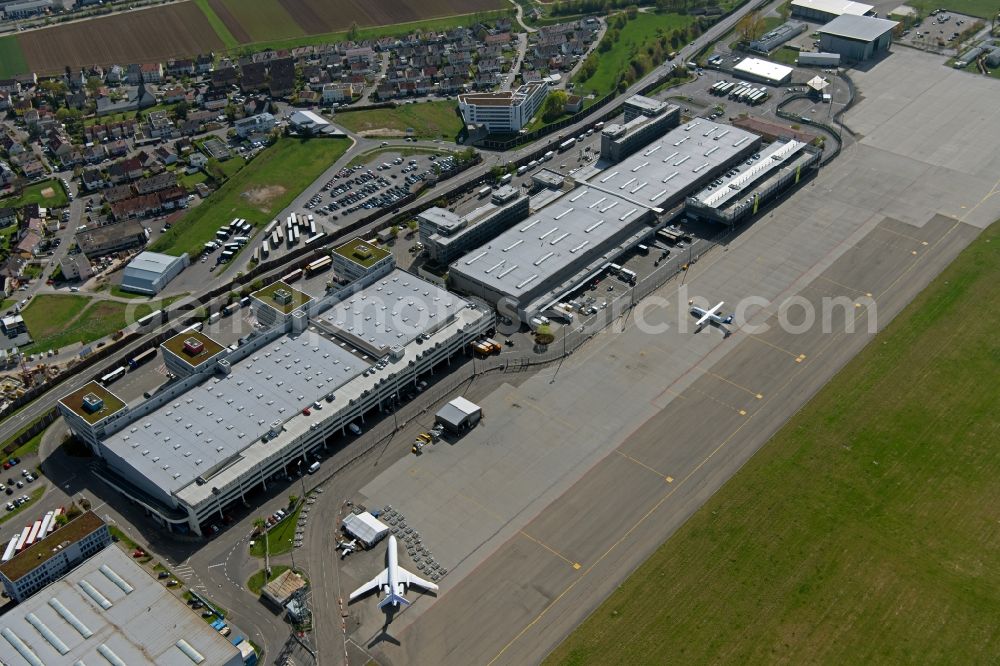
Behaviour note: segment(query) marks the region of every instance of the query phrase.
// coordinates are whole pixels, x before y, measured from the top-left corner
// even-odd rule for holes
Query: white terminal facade
[[[60,400],[60,409],[71,429],[103,460],[97,474],[168,528],[201,534],[204,525],[223,517],[227,505],[299,468],[306,470],[319,450],[336,438],[347,436],[349,423],[362,424],[371,411],[387,407],[398,392],[412,386],[435,367],[444,364],[494,327],[493,313],[416,276],[397,269],[383,275],[373,274],[316,300],[279,281],[251,295],[259,321],[266,313],[270,328],[257,333],[235,350],[227,349],[201,333],[183,332],[161,345],[170,367],[183,369],[177,380],[152,398],[130,406],[95,381]]]

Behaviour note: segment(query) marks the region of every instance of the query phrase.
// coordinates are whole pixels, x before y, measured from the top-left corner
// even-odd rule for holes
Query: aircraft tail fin
[[[400,595],[394,593],[390,593],[378,604],[378,608],[381,609],[389,605],[403,606],[411,604],[405,598]]]

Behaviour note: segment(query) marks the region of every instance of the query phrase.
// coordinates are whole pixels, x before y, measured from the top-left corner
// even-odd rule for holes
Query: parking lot
[[[957,40],[962,33],[978,23],[982,23],[981,19],[942,10],[936,10],[912,28],[904,31],[897,41],[918,48],[934,51],[947,48],[958,48]]]

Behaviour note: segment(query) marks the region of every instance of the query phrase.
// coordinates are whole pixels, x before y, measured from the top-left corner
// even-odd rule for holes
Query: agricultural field
[[[463,123],[454,102],[442,101],[400,104],[395,108],[385,108],[338,113],[336,122],[353,132],[372,137],[398,137],[411,136],[419,138],[441,138],[453,140],[462,129]],[[407,133],[410,128],[413,132]]]
[[[925,16],[935,9],[946,7],[948,12],[953,12],[990,20],[998,12],[998,5],[992,0],[958,0],[954,2],[942,3],[929,0],[915,0],[906,4],[918,10],[921,15]]]
[[[284,138],[249,162],[228,180],[204,202],[190,210],[182,217],[149,248],[153,251],[177,255],[184,252],[197,257],[206,242],[213,239],[218,228],[236,217],[244,218],[254,225],[267,224],[302,191],[345,153],[352,142],[344,139],[318,139],[304,140]]]
[[[994,664],[1000,648],[996,619],[1000,614],[1000,535],[995,507],[1000,506],[999,383],[984,379],[1000,377],[999,310],[993,306],[1000,298],[1000,222],[990,226],[671,538],[639,568],[547,659],[546,664],[626,664],[683,663],[891,664],[895,663]]]
[[[209,0],[209,4],[237,39],[244,44],[300,36],[306,32],[294,19],[277,0]]]
[[[574,79],[576,86],[574,92],[578,94],[593,93],[596,98],[601,98],[614,90],[618,82],[632,66],[633,60],[646,59],[647,49],[659,47],[661,51],[668,52],[675,47],[669,43],[670,36],[676,30],[684,32],[692,22],[691,17],[675,14],[639,13],[634,19],[627,21],[621,29],[617,41],[612,41],[614,30],[608,29],[602,41],[608,40],[610,48],[604,49],[601,45],[589,58],[595,59],[596,67],[591,71],[584,65]],[[662,65],[662,58],[645,63],[647,72],[654,66]]]
[[[29,68],[37,74],[62,72],[66,66],[158,61],[221,50],[224,44],[195,2],[180,2],[161,6],[24,32],[16,36]]]

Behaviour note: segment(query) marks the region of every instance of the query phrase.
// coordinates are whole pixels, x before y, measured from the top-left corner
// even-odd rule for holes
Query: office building
[[[624,118],[624,122],[627,123],[636,117],[643,116],[652,118],[661,115],[671,107],[669,103],[640,95],[632,95],[623,103]]]
[[[17,602],[21,602],[60,578],[87,558],[112,543],[110,532],[103,520],[91,511],[87,511],[33,543],[9,560],[0,565],[0,580],[8,597]]]
[[[637,150],[679,125],[680,109],[677,105],[665,105],[663,109],[653,116],[642,113],[625,114],[632,117],[623,124],[613,123],[605,126],[601,133],[601,158],[615,162],[620,161]]]
[[[239,119],[234,122],[234,127],[238,136],[245,138],[256,135],[269,133],[276,125],[276,120],[271,113],[263,113]]]
[[[548,91],[548,86],[540,81],[523,85],[513,91],[504,91],[489,93],[471,93],[458,95],[459,109],[466,125],[483,125],[490,134],[504,134],[518,132],[529,123],[543,103]]]
[[[155,666],[242,666],[246,663],[242,652],[167,588],[117,547],[107,547],[91,556],[67,573],[64,577],[5,613],[0,638],[0,653],[5,666],[76,665]]]
[[[367,280],[366,284],[372,280],[387,274],[392,271],[395,266],[395,260],[392,253],[360,238],[355,238],[335,248],[332,252],[333,268],[339,278],[343,281],[352,281]]]
[[[833,20],[819,29],[820,37],[820,47],[822,51],[839,54],[843,59],[856,62],[869,60],[889,50],[892,42],[892,33],[900,24],[894,21],[866,16],[852,16],[844,15]]]
[[[743,58],[733,69],[733,74],[744,79],[776,86],[786,84],[790,79],[793,71],[791,67],[757,58]]]
[[[526,218],[529,211],[529,198],[520,195],[515,191],[512,199],[501,189],[493,193],[493,201],[461,217],[445,209],[436,207],[430,208],[417,215],[420,240],[431,259],[440,264],[447,264],[504,231],[514,224]]]

